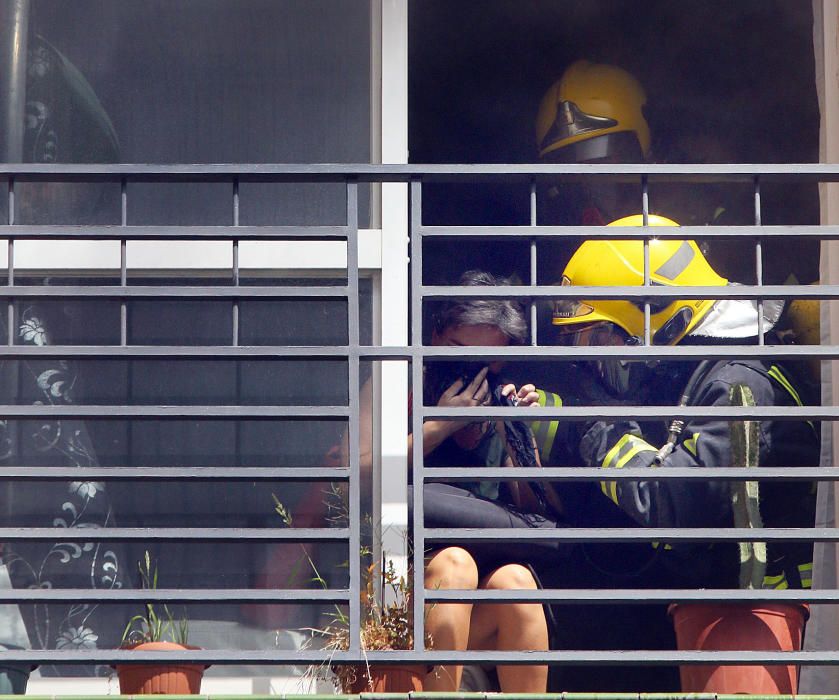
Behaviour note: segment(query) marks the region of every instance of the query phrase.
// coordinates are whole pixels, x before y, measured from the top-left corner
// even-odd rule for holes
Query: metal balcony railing
[[[413,483],[507,479],[509,470],[424,467],[421,432],[424,419],[521,418],[516,408],[448,409],[422,406],[423,363],[427,358],[586,359],[784,358],[831,361],[839,358],[839,345],[785,346],[760,344],[746,346],[662,347],[649,344],[649,306],[658,299],[675,297],[672,289],[650,286],[627,288],[574,288],[541,285],[537,279],[538,244],[543,241],[574,238],[651,239],[650,229],[537,225],[536,182],[549,177],[638,182],[639,208],[648,215],[648,185],[663,181],[752,183],[756,216],[755,226],[656,228],[655,238],[747,239],[755,242],[757,284],[733,287],[679,287],[679,298],[837,300],[839,285],[762,285],[761,244],[768,240],[839,240],[839,226],[760,226],[761,184],[769,182],[839,182],[838,165],[422,165],[26,165],[0,164],[0,177],[8,179],[8,222],[0,228],[0,238],[8,240],[8,275],[0,296],[8,300],[8,345],[0,348],[0,358],[124,359],[177,358],[229,361],[255,357],[344,359],[348,364],[348,404],[327,406],[94,406],[0,406],[3,418],[149,419],[319,419],[347,421],[350,463],[340,468],[112,467],[3,466],[4,478],[24,482],[78,480],[254,481],[297,480],[341,481],[348,485],[350,522],[347,528],[96,528],[0,527],[0,542],[52,541],[227,542],[344,542],[353,553],[360,547],[359,369],[361,361],[400,360],[410,364],[413,393]],[[351,647],[346,651],[209,649],[177,652],[177,659],[208,664],[231,664],[384,663],[643,664],[838,664],[839,650],[776,652],[609,651],[461,652],[422,649],[424,606],[430,602],[470,601],[619,602],[630,604],[700,601],[837,603],[838,590],[662,590],[416,591],[414,650],[365,653],[359,646],[361,574],[358,557],[350,557],[348,589],[309,590],[219,589],[150,591],[78,589],[0,590],[0,603],[69,602],[293,603],[318,601],[348,605]],[[410,183],[411,339],[405,347],[362,346],[359,328],[358,183]],[[548,530],[433,529],[424,527],[422,489],[413,489],[413,567],[422,571],[425,548],[432,544],[549,539],[564,542],[794,541],[839,542],[839,528],[771,529],[701,529],[579,528]],[[580,298],[632,299],[647,305],[647,344],[633,347],[581,348],[540,345],[535,329],[537,300]],[[530,305],[531,345],[518,347],[432,347],[422,345],[424,302],[454,297],[513,298]],[[433,238],[528,241],[531,251],[531,280],[518,286],[473,288],[424,285],[422,278],[423,242]],[[339,346],[241,346],[239,330],[240,299],[347,299],[347,344]],[[15,300],[52,297],[115,300],[120,303],[120,345],[15,346]],[[240,241],[347,241],[347,283],[336,286],[241,286],[238,259]],[[15,242],[26,240],[117,240],[121,247],[120,284],[109,286],[48,287],[16,284]],[[232,338],[223,346],[140,346],[128,344],[128,300],[221,299],[232,300]],[[531,226],[428,226],[423,223],[422,194],[425,183],[480,181],[530,182]],[[20,178],[47,182],[96,180],[121,183],[122,222],[114,226],[22,225],[15,222],[15,181]],[[239,184],[245,182],[344,182],[347,196],[346,224],[338,226],[239,226]],[[234,250],[229,286],[128,285],[127,241],[230,241]],[[129,190],[132,183],[228,182],[232,226],[138,226],[128,224]],[[729,419],[837,420],[838,406],[736,408],[685,407],[683,416]],[[122,649],[75,649],[4,651],[6,661],[36,664],[105,664],[138,662],[136,656]],[[527,418],[578,421],[631,415],[651,419],[671,418],[669,407],[531,408]],[[667,469],[656,473],[656,480],[744,480],[755,475],[748,469]],[[516,473],[529,480],[600,481],[603,473],[598,469],[546,467]],[[760,479],[836,481],[837,470],[832,467],[761,468]],[[613,481],[649,478],[646,472],[626,469],[608,474]],[[175,652],[148,653],[141,661],[172,661]]]

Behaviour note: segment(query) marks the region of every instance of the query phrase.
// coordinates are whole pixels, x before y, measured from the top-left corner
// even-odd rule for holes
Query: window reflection
[[[28,47],[21,161],[39,163],[164,163],[366,162],[370,160],[370,11],[366,3],[343,0],[133,2],[32,0],[28,5]],[[129,419],[111,416],[88,420],[0,420],[0,457],[7,466],[59,466],[262,467],[275,470],[334,465],[326,453],[340,440],[345,420],[300,420]],[[347,405],[347,361],[212,360],[58,360],[0,361],[0,403],[76,405]],[[78,481],[3,481],[0,496],[0,518],[9,526],[279,527],[272,494],[296,511],[301,526],[324,526],[323,483]],[[105,588],[136,586],[135,563],[148,543],[45,543],[5,544],[0,569],[0,586]],[[162,580],[168,587],[307,587],[310,578],[283,569],[300,546],[251,543],[186,545],[163,542],[149,547],[160,562]],[[58,605],[0,606],[0,642],[35,648],[114,648],[134,608],[117,604]],[[15,302],[12,343],[27,345],[119,345],[120,301],[66,297]],[[129,300],[126,304],[128,343],[139,345],[231,345],[233,301]],[[347,304],[343,302],[261,301],[239,305],[239,342],[255,345],[347,344]],[[53,182],[21,177],[15,181],[15,224],[119,224],[122,217],[119,181]],[[231,182],[159,183],[134,181],[127,187],[127,222],[136,225],[230,225],[234,220]],[[220,604],[190,608],[193,643],[219,648],[265,648],[279,643],[276,628],[313,624],[322,606],[248,606]],[[241,182],[241,223],[249,225],[341,225],[346,219],[346,189],[338,184],[275,184]],[[346,545],[327,545],[308,552],[331,585],[345,586]],[[118,285],[118,275],[83,278],[58,274],[36,277],[17,270],[16,285]],[[129,284],[230,285],[230,276],[187,278],[174,272],[169,278],[130,275]],[[42,675],[109,675],[109,668],[41,667]],[[370,283],[362,282],[362,333],[368,343],[372,329]],[[369,188],[361,187],[360,226],[368,225]],[[311,280],[310,284],[343,284],[341,280]],[[257,284],[277,284],[270,276]],[[9,215],[5,196],[0,211]]]

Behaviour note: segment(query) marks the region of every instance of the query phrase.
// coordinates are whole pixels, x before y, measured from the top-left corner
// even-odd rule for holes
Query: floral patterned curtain
[[[14,587],[24,589],[90,588],[111,589],[123,587],[132,575],[126,575],[124,551],[120,543],[59,541],[53,542],[16,542],[3,545],[2,558]],[[111,527],[115,525],[114,515],[105,484],[97,481],[72,480],[41,482],[3,482],[3,518],[8,526],[73,528],[78,527]],[[45,649],[66,649],[113,648],[119,644],[121,631],[117,622],[128,617],[114,614],[114,606],[79,602],[21,605],[20,610],[31,647]],[[21,421],[1,420],[0,425],[0,457],[5,465],[81,467],[98,466],[97,457],[84,422],[76,420],[47,420]],[[0,362],[0,384],[3,404],[64,405],[75,403],[81,391],[79,371],[70,361],[50,360],[7,360]],[[32,305],[21,310],[17,326],[17,343],[42,346],[50,343],[49,322],[44,312]],[[108,675],[111,670],[101,667],[79,667],[74,673]],[[41,673],[55,673],[54,669],[42,669]]]

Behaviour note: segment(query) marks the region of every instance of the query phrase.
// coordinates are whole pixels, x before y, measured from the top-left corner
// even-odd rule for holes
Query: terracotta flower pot
[[[116,666],[121,695],[156,694],[194,695],[200,693],[201,680],[205,669],[202,665],[177,663],[173,664],[120,664]],[[129,648],[136,651],[175,651],[199,648],[170,642],[145,642]]]
[[[426,672],[426,667],[419,665],[409,666],[369,666],[369,675],[367,666],[356,666],[356,676],[355,680],[346,691],[351,694],[368,693],[396,693],[421,692],[423,688],[423,682]]]
[[[749,651],[795,651],[801,648],[804,624],[810,612],[807,604],[759,604],[755,606],[711,603],[670,605],[669,611],[674,623],[678,649],[683,650]],[[680,667],[682,692],[776,695],[797,693],[798,666],[767,665],[736,665],[718,666],[701,664]]]

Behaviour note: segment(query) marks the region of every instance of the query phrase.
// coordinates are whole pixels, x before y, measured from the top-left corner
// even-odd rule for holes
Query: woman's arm
[[[443,407],[473,407],[486,405],[489,397],[489,386],[486,378],[489,367],[484,367],[476,375],[468,385],[462,379],[458,379],[444,391],[437,405]],[[423,455],[426,456],[432,452],[447,439],[468,425],[468,421],[431,420],[423,422]],[[412,465],[413,451],[413,434],[409,431],[408,440],[408,463]]]

